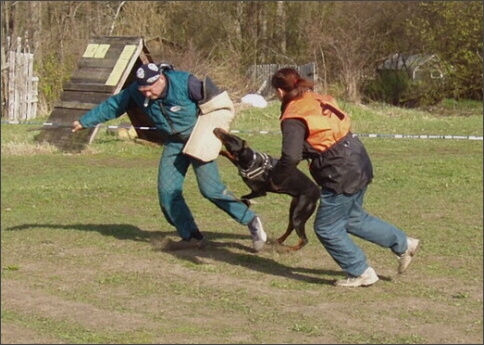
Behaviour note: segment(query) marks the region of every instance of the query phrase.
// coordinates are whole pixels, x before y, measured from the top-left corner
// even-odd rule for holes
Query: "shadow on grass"
[[[205,264],[203,259],[214,260],[260,272],[269,275],[278,276],[308,283],[322,285],[320,284],[332,285],[335,279],[342,278],[343,273],[339,271],[288,266],[278,262],[269,256],[277,251],[276,247],[269,238],[268,243],[260,253],[254,253],[251,246],[252,242],[249,234],[235,234],[203,231],[208,240],[206,247],[199,249],[176,250],[170,251],[161,249],[152,243],[153,250],[172,255],[178,259],[183,260],[199,265]],[[248,245],[243,245],[237,241],[242,240],[247,241]],[[320,276],[334,276],[334,279],[325,279]],[[291,253],[284,253],[281,255],[291,255]],[[161,242],[162,237],[158,238]]]
[[[240,266],[269,275],[279,276],[312,284],[321,284],[332,285],[334,280],[342,278],[344,273],[340,271],[286,266],[265,255],[277,251],[276,246],[269,241],[261,253],[256,254],[250,246],[243,245],[235,241],[246,240],[248,244],[252,244],[249,234],[237,234],[203,231],[209,240],[207,246],[202,249],[197,249],[173,251],[163,251],[163,253],[170,254],[181,260],[189,261],[195,264],[203,264],[202,258],[219,261],[236,266]],[[24,224],[4,229],[8,231],[18,231],[36,228],[42,228],[66,230],[76,230],[90,232],[96,231],[105,236],[111,236],[120,240],[130,240],[151,243],[152,249],[156,251],[162,251],[153,244],[168,236],[178,237],[176,232],[145,231],[135,226],[127,224],[75,224],[65,225],[43,224]],[[325,279],[318,276],[330,276],[334,279]],[[380,279],[389,281],[392,279],[380,276]],[[238,253],[233,250],[241,251],[246,253]],[[291,255],[291,253],[285,253],[284,255]]]
[[[25,230],[35,228],[40,228],[64,230],[76,230],[90,232],[96,231],[105,236],[110,236],[122,240],[129,240],[143,242],[150,242],[150,238],[157,233],[142,230],[135,226],[127,224],[72,224],[66,225],[44,224],[24,224],[4,229],[7,231],[14,231]]]

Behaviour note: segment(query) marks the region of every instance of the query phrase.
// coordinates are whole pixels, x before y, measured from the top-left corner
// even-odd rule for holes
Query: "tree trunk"
[[[279,46],[281,50],[281,54],[286,55],[286,44],[287,46],[285,31],[286,33],[286,15],[284,5],[284,1],[277,1],[276,18],[276,25],[277,31],[276,36],[279,41]]]
[[[41,68],[42,56],[41,45],[40,39],[42,36],[42,22],[41,17],[42,19],[41,13],[42,1],[30,1],[30,11],[31,15],[29,19],[30,22],[29,25],[33,34],[32,38],[33,40],[33,51],[37,65]]]

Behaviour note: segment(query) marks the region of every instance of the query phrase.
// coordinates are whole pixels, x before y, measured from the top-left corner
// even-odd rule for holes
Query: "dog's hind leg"
[[[286,240],[291,234],[295,228],[293,221],[294,217],[294,211],[298,202],[298,198],[294,197],[296,198],[293,198],[290,205],[288,226],[285,232],[285,233],[276,240],[280,245],[284,245],[284,243]],[[288,249],[290,248],[289,246]]]
[[[292,221],[290,221],[285,233],[276,240],[279,244],[283,245],[286,239],[290,236],[294,229],[294,226],[292,225]]]
[[[298,234],[299,240],[297,244],[291,247],[291,250],[295,251],[299,250],[305,246],[308,242],[305,231],[305,225],[303,222],[295,227],[296,233]]]
[[[315,210],[317,203],[317,199],[315,198],[319,196],[315,194],[316,197],[309,199],[304,195],[297,197],[293,198],[290,208],[290,216],[289,223],[288,227],[286,231],[277,241],[282,244],[292,232],[294,229],[299,237],[299,240],[297,244],[293,246],[288,246],[289,251],[295,251],[299,250],[305,246],[308,242],[305,229],[305,225]]]
[[[297,245],[293,246],[293,250],[299,250],[307,244],[308,240],[306,235],[305,226],[307,222],[316,209],[318,198],[319,200],[319,190],[315,189],[311,195],[303,195],[298,198],[298,202],[295,206],[292,221],[294,225],[297,234],[299,238],[299,241]]]
[[[290,222],[286,231],[283,235],[276,240],[277,242],[278,243],[284,247],[284,251],[288,252],[289,251],[295,251],[299,250],[303,247],[308,243],[308,239],[306,237],[305,233],[304,226],[298,228],[293,226],[292,222]],[[297,244],[293,246],[284,245],[285,240],[289,237],[293,230],[297,230],[296,231],[297,234],[298,232],[299,240]]]

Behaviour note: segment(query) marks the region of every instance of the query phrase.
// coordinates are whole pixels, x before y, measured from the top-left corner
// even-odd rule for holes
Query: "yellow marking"
[[[96,58],[104,58],[106,54],[110,47],[110,44],[100,44],[95,52],[93,57]]]
[[[110,45],[108,44],[88,44],[84,53],[82,56],[84,58],[104,58],[106,54],[110,47]]]
[[[88,44],[84,53],[82,56],[84,58],[92,58],[94,55],[99,45],[97,44]]]
[[[119,81],[121,76],[129,62],[132,56],[136,49],[136,45],[126,45],[123,50],[116,63],[108,79],[105,84],[109,86],[116,86]]]

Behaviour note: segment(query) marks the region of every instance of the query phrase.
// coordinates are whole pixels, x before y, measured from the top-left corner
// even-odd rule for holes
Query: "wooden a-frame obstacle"
[[[141,65],[153,61],[142,37],[122,37],[104,36],[91,38],[78,64],[77,69],[64,85],[60,100],[54,107],[47,121],[48,125],[44,124],[40,132],[35,139],[40,142],[45,141],[64,151],[77,152],[81,151],[93,141],[100,127],[86,129],[75,133],[71,133],[72,123],[86,112],[95,107],[110,96],[116,94],[133,82],[137,68]],[[161,144],[163,140],[159,132],[154,130],[143,130],[139,127],[154,127],[153,121],[136,106],[125,111],[137,133],[139,139]]]

